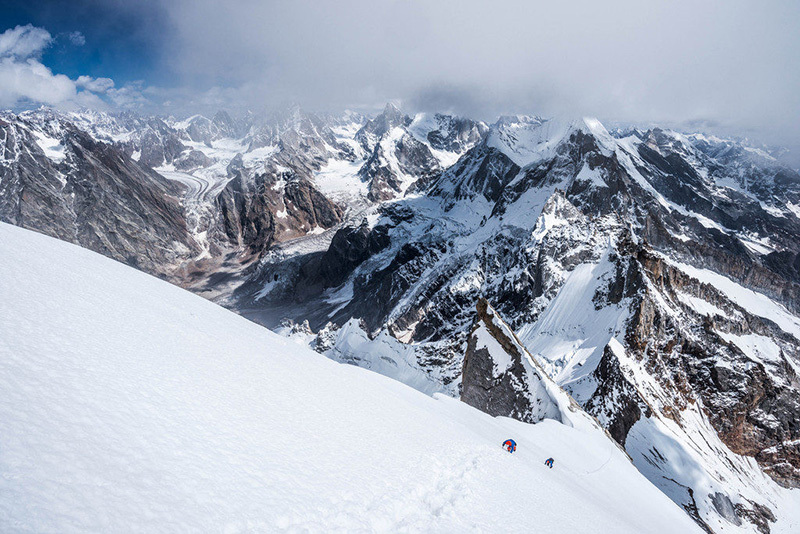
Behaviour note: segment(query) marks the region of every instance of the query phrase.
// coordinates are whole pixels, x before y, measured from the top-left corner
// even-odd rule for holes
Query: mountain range
[[[561,418],[566,405],[598,422],[642,474],[708,532],[789,532],[800,478],[800,173],[782,164],[766,149],[738,140],[657,128],[607,128],[597,120],[504,116],[492,123],[444,114],[407,114],[391,103],[377,115],[308,113],[295,106],[270,114],[195,116],[184,119],[43,109],[0,115],[0,220],[72,242],[193,291],[334,360],[371,369],[426,393],[455,396],[487,413],[532,423]]]

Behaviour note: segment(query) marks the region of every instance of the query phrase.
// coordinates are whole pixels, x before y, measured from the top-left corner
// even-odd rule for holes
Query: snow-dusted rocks
[[[325,231],[341,221],[343,209],[316,188],[313,174],[331,159],[353,160],[353,147],[341,142],[324,120],[294,108],[271,118],[249,116],[237,121],[222,111],[210,119],[197,115],[181,121],[123,113],[114,115],[92,112],[61,113],[45,109],[4,117],[5,151],[0,212],[5,220],[70,240],[185,285],[204,289],[208,266],[234,272],[258,258],[276,242]],[[83,198],[84,192],[100,199]]]
[[[461,155],[482,141],[489,129],[485,123],[462,117],[437,113],[436,114],[420,113],[415,116],[408,128],[410,132],[424,142],[428,143],[433,150],[457,155]]]
[[[369,183],[369,198],[374,201],[388,200],[403,195],[410,186],[419,180],[425,182],[440,171],[439,163],[431,151],[428,145],[414,137],[407,128],[413,121],[392,104],[388,104],[383,112],[377,117],[368,122],[357,132],[356,139],[368,157],[359,172],[363,180]]]
[[[0,119],[0,135],[2,139],[2,158],[0,162],[0,220],[35,230],[76,243],[152,273],[171,277],[181,264],[200,252],[200,247],[190,234],[179,201],[184,187],[167,180],[132,158],[117,146],[97,141],[62,116],[45,110],[18,115],[8,114]]]
[[[551,397],[548,390],[549,380],[545,373],[485,299],[480,299],[477,304],[477,318],[468,339],[462,374],[461,400],[493,416],[504,416],[535,424],[544,419],[554,419],[560,421],[560,410],[556,400]]]
[[[491,301],[549,376],[604,425],[650,479],[703,526],[714,532],[788,529],[792,496],[773,481],[790,486],[796,473],[797,399],[798,338],[793,333],[799,279],[793,267],[800,229],[791,204],[745,191],[717,178],[732,164],[711,159],[679,133],[658,131],[609,134],[597,120],[554,121],[518,117],[501,119],[484,138],[432,183],[426,194],[384,204],[370,227],[385,227],[389,245],[359,261],[341,280],[341,284],[294,299],[295,320],[309,319],[312,330],[358,318],[359,331],[376,340],[388,334],[409,345],[396,347],[403,360],[450,385],[461,383],[462,391],[491,413],[493,404],[476,394],[474,376],[503,381],[500,375],[481,373],[462,374],[461,357],[472,342],[473,308],[481,296]],[[532,411],[523,404],[508,408],[527,393],[507,388],[502,408],[525,419]],[[726,287],[725,279],[737,286],[723,299],[698,281],[717,273],[713,286]],[[334,356],[336,344],[354,346],[356,330],[342,331],[323,352]],[[366,351],[350,361],[393,376],[393,366],[373,365]],[[756,300],[773,325],[754,314],[743,296]],[[793,198],[793,181],[784,179],[786,198]],[[423,355],[434,346],[441,357],[433,361]],[[286,307],[286,298],[261,301]],[[314,256],[291,261],[312,266]],[[472,349],[463,370],[476,361]],[[483,372],[493,366],[479,358]],[[394,367],[399,380],[405,371]],[[242,306],[254,307],[249,297]]]

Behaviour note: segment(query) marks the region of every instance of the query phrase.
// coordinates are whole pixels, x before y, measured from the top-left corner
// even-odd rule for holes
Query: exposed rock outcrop
[[[114,146],[96,141],[70,124],[52,117],[45,132],[35,123],[18,118],[14,120],[0,120],[3,139],[3,160],[0,166],[0,220],[34,230],[75,243],[153,274],[169,277],[180,263],[199,253],[200,249],[188,231],[179,199],[182,187],[163,178],[130,158],[124,151]],[[55,154],[46,155],[37,142],[37,134],[58,143]]]
[[[463,366],[461,400],[491,415],[511,417],[525,422],[534,423],[546,418],[561,420],[560,411],[556,400],[551,397],[545,382],[545,373],[485,299],[480,299],[477,304],[477,318],[469,336]]]

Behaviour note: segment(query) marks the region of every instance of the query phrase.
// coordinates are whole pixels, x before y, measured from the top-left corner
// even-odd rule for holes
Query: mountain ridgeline
[[[42,110],[0,115],[0,220],[76,243],[179,284],[338,360],[373,369],[428,393],[443,391],[491,414],[534,423],[546,419],[565,421],[565,404],[603,427],[645,476],[708,532],[771,532],[787,524],[786,502],[800,492],[800,351],[800,174],[777,161],[767,149],[735,140],[664,129],[607,130],[597,119],[553,120],[527,116],[503,116],[493,124],[442,114],[407,115],[390,103],[380,114],[313,115],[296,107],[274,114],[181,119]],[[563,388],[570,401],[553,399]]]

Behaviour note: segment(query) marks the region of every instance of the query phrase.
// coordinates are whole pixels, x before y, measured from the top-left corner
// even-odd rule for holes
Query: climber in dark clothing
[[[545,465],[551,468],[552,469],[554,461],[553,457],[549,458],[545,461]]]

